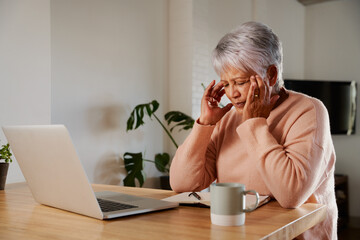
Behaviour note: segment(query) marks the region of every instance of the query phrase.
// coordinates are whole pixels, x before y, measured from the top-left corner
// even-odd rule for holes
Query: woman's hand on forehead
[[[209,125],[213,125],[217,123],[225,114],[227,112],[231,109],[232,105],[231,103],[222,108],[219,107],[219,103],[225,92],[223,83],[221,81],[216,84],[214,79],[205,90],[203,96],[201,103],[201,114],[199,120],[200,124]]]
[[[270,114],[271,111],[275,105],[277,100],[279,99],[279,95],[271,95],[271,88],[266,80],[263,79],[258,75],[250,77],[251,84],[250,88],[248,92],[247,99],[244,109],[243,114],[243,121],[251,118],[262,117],[267,118]]]

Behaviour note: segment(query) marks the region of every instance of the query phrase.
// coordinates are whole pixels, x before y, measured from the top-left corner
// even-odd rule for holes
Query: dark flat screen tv
[[[284,79],[285,87],[286,89],[300,92],[318,99],[322,101],[326,107],[329,113],[331,132],[333,134],[346,134],[348,135],[355,134],[356,126],[356,105],[357,85],[355,81],[323,81]]]

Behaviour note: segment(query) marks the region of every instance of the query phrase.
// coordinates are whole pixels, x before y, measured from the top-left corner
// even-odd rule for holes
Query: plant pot
[[[9,163],[0,163],[0,190],[4,190],[6,181],[7,174],[9,166]]]
[[[160,185],[161,189],[168,190],[172,190],[170,184],[169,180],[169,176],[160,176]]]

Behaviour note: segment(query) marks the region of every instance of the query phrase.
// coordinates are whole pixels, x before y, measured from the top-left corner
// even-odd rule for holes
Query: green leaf
[[[168,153],[165,153],[161,154],[159,153],[155,155],[155,165],[157,169],[161,172],[169,172],[169,168],[168,165],[170,161],[170,157]]]
[[[134,112],[135,111],[133,111],[130,116],[128,120],[127,121],[127,131],[132,129],[132,127],[135,121]]]
[[[126,152],[123,156],[124,160],[125,168],[126,169],[128,174],[127,175],[124,179],[123,182],[125,186],[130,186],[134,187],[136,186],[135,181],[135,179],[137,179],[141,188],[143,185],[146,177],[143,170],[144,166],[144,162],[143,160],[142,153],[132,153]]]
[[[154,99],[151,103],[152,107],[153,105],[152,113],[156,112],[156,111],[159,107],[159,103],[155,100]]]
[[[10,147],[9,143],[5,145],[2,145],[1,149],[0,150],[0,160],[3,159],[4,159],[5,163],[12,162],[12,157],[11,159],[12,153],[10,151]]]
[[[148,116],[151,116],[152,115],[152,111],[150,105],[148,104],[149,105],[145,105],[145,106]]]
[[[143,118],[144,116],[144,110],[142,105],[141,107],[137,108],[136,111],[136,118],[137,120],[135,128],[136,129],[140,126],[144,124]]]
[[[167,121],[168,125],[170,125],[172,123],[176,123],[170,130],[171,133],[173,129],[177,127],[180,127],[179,131],[183,130],[187,130],[192,128],[195,122],[193,118],[181,112],[177,111],[171,111],[165,114],[165,118]]]
[[[134,130],[144,124],[144,123],[143,119],[145,114],[144,111],[144,109],[146,113],[151,119],[151,117],[156,111],[159,107],[159,103],[155,100],[152,101],[152,102],[145,104],[140,104],[136,106],[135,107],[131,113],[129,118],[127,121],[127,131],[130,130]]]

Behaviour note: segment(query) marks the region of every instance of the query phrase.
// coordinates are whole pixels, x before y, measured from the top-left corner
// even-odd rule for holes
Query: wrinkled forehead
[[[251,70],[247,70],[239,68],[231,67],[225,69],[224,70],[220,75],[220,79],[223,81],[227,81],[231,80],[235,78],[243,78],[245,79],[250,77],[250,76],[255,74],[255,72]]]

